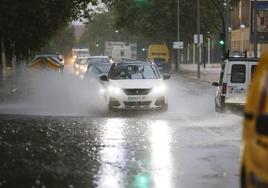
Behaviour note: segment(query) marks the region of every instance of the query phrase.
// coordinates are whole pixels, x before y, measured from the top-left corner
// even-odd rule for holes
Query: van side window
[[[231,82],[234,83],[245,83],[246,77],[246,67],[247,66],[238,64],[236,65],[232,65],[231,76]]]
[[[252,65],[251,68],[251,81],[253,77],[253,75],[257,65]]]

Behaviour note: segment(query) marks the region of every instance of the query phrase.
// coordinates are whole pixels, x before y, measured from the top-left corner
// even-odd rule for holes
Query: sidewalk
[[[199,80],[201,81],[212,83],[213,82],[218,82],[219,80],[221,69],[221,65],[219,64],[210,64],[205,66],[207,67],[205,69],[202,64],[200,67],[200,78]],[[181,64],[180,66],[180,70],[179,74],[181,74],[188,79],[197,80],[199,79],[197,77],[197,64]]]

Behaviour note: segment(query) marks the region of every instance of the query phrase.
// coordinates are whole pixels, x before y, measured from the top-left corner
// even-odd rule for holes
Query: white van
[[[253,73],[259,59],[252,58],[232,57],[234,58],[229,58],[224,61],[222,65],[222,71],[221,69],[220,79],[219,83],[215,82],[211,84],[214,86],[218,86],[215,97],[215,112],[222,112],[227,109],[240,109],[244,107],[246,99],[246,95],[249,84],[251,81]]]

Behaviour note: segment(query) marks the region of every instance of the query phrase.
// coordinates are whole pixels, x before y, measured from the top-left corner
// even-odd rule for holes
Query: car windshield
[[[110,64],[106,65],[99,64],[101,65],[97,65],[91,66],[89,67],[89,71],[94,73],[97,74],[107,73],[108,75],[109,70],[110,72],[111,64],[109,65]]]
[[[96,63],[109,63],[109,59],[107,58],[88,58],[87,60],[87,64]]]
[[[77,59],[76,63],[81,65],[85,65],[87,63],[87,59]]]
[[[159,79],[160,77],[158,71],[155,66],[150,65],[146,65],[140,64],[142,65],[123,65],[115,66],[111,71],[109,75],[110,79],[115,80],[137,79]]]

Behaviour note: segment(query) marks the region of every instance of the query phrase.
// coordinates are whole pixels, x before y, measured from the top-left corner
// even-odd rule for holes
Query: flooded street
[[[39,106],[31,101],[17,105],[7,101],[0,106],[0,119],[1,123],[0,130],[0,161],[0,187],[112,187],[137,187],[141,188],[150,187],[214,188],[239,187],[240,143],[241,139],[242,117],[233,113],[219,114],[214,112],[214,88],[207,83],[191,81],[179,76],[173,76],[172,80],[168,81],[169,108],[167,112],[132,111],[108,113],[105,107],[91,103],[90,108],[77,108],[85,98],[80,99],[75,95],[69,95],[60,101],[47,101],[46,105]],[[62,103],[69,104],[69,108],[53,108]],[[71,98],[77,102],[70,105]],[[66,85],[65,90],[74,86]],[[55,92],[59,91],[55,88]]]

